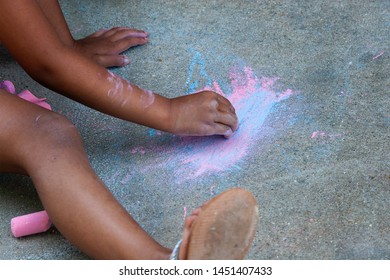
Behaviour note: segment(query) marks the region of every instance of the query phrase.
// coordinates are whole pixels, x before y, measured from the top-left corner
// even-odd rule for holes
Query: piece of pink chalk
[[[45,103],[46,98],[38,98],[32,94],[29,90],[24,90],[18,94],[16,95],[19,97],[29,102],[40,106],[46,109],[51,110],[52,110],[51,106],[46,102]]]
[[[15,88],[15,87],[11,81],[5,80],[1,82],[0,83],[0,88],[5,90],[12,94],[15,94],[16,89]]]
[[[46,211],[41,211],[39,212],[33,213],[21,216],[16,217],[11,220],[11,230],[14,237],[21,237],[44,232],[50,228],[52,224]]]

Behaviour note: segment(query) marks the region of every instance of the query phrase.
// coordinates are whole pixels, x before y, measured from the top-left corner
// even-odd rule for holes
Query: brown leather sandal
[[[187,244],[183,244],[181,240],[172,252],[171,259],[179,259],[179,253],[180,246],[185,246],[184,256],[180,256],[180,259],[205,260],[236,260],[243,259],[249,250],[255,235],[258,219],[258,208],[256,200],[251,193],[241,188],[233,188],[220,194],[202,206],[199,215],[192,225]]]

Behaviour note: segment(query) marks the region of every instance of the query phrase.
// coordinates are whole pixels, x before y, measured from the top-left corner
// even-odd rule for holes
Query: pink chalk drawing
[[[137,153],[142,154],[142,155],[146,153],[146,151],[144,147],[136,147],[132,149],[131,152],[132,154],[136,154]]]
[[[221,136],[203,137],[181,137],[173,136],[173,144],[155,147],[161,145],[160,137],[166,137],[166,134],[161,134],[153,133],[151,144],[154,151],[159,153],[165,158],[160,160],[161,164],[154,165],[154,168],[158,167],[167,168],[180,180],[193,179],[205,175],[243,169],[240,165],[245,157],[249,154],[251,149],[256,143],[261,133],[262,126],[274,105],[288,98],[294,94],[293,90],[289,89],[282,92],[274,91],[275,83],[280,79],[275,77],[257,77],[251,67],[248,66],[241,70],[234,69],[230,73],[230,85],[231,93],[224,92],[218,81],[213,81],[203,89],[214,91],[224,96],[231,101],[235,108],[239,119],[239,129],[235,132],[231,138],[227,139]],[[146,153],[148,148],[144,148]],[[147,170],[152,167],[146,167]]]
[[[342,136],[342,134],[337,134],[327,133],[323,131],[314,131],[311,136],[311,139],[315,139],[328,140],[333,141],[337,138]]]
[[[253,71],[250,67],[245,67],[243,72],[231,72],[230,74],[232,93],[228,95],[223,92],[218,82],[214,81],[212,86],[205,89],[214,91],[228,98],[235,108],[239,119],[239,130],[229,139],[223,139],[220,137],[210,139],[204,138],[197,138],[183,139],[183,144],[191,148],[191,152],[183,155],[181,162],[185,165],[190,163],[195,170],[193,176],[198,176],[211,171],[223,171],[232,168],[238,168],[237,163],[246,156],[252,144],[255,142],[261,127],[274,104],[289,97],[293,92],[289,89],[284,92],[280,93],[273,91],[273,87],[278,78],[257,78]]]
[[[386,51],[381,51],[380,53],[372,58],[372,60],[375,60],[382,56],[385,52]]]

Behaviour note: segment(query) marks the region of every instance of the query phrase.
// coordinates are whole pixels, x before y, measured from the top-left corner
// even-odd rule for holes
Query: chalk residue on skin
[[[110,97],[114,97],[118,95],[123,93],[123,87],[124,87],[122,79],[111,72],[107,72],[109,73],[107,80],[112,85],[107,94]]]
[[[38,123],[40,119],[42,116],[43,115],[38,115],[35,120],[35,125],[38,125]]]
[[[107,91],[107,96],[114,99],[120,103],[122,107],[126,106],[129,101],[130,101],[134,88],[131,83],[122,78],[117,76],[108,70],[108,74],[107,81],[113,86]],[[143,89],[139,89],[141,90],[140,103],[143,108],[148,108],[153,104],[155,100],[155,96],[153,92],[149,90]]]
[[[112,84],[111,88],[107,91],[107,96],[112,98],[120,102],[121,106],[122,107],[127,106],[126,105],[129,101],[131,98],[131,94],[133,90],[133,89],[130,83],[122,78],[121,78],[117,76],[113,73],[109,71],[108,70],[109,75],[108,73],[107,81],[111,84]]]
[[[143,90],[143,95],[141,97],[141,103],[144,108],[147,108],[153,104],[155,99],[155,96],[152,91],[148,90]]]

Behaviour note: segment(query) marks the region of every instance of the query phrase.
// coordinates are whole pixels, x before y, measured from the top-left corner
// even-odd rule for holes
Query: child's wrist
[[[169,103],[168,112],[167,126],[168,132],[172,133],[173,134],[180,134],[180,132],[178,126],[178,115],[179,117],[178,109],[179,107],[175,98],[171,99],[168,99]]]
[[[161,113],[161,121],[159,121],[159,125],[161,126],[161,130],[174,134],[176,133],[175,129],[176,124],[176,120],[174,112],[174,103],[173,99],[162,97],[165,99],[164,102],[164,109]]]

